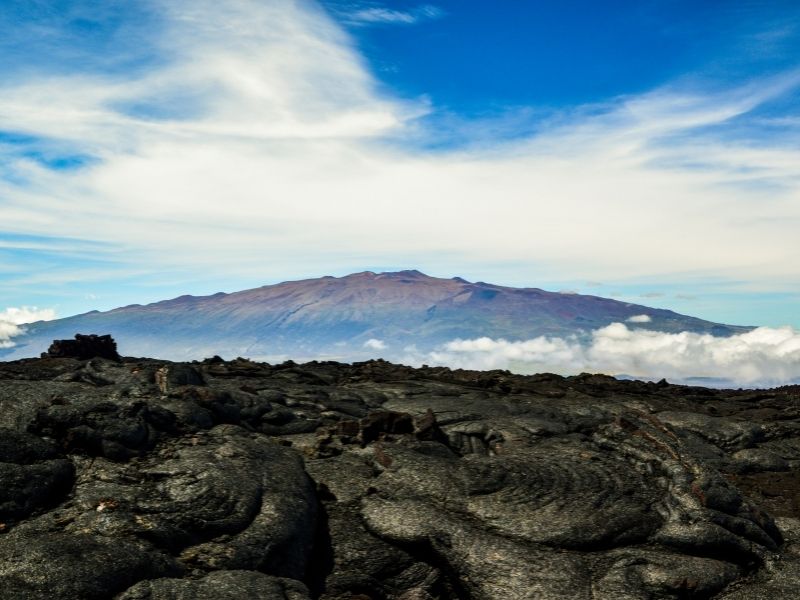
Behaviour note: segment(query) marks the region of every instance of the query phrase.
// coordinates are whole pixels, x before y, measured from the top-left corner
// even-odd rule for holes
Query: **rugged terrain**
[[[94,312],[26,326],[27,334],[13,338],[14,347],[0,350],[7,360],[38,356],[55,338],[70,337],[77,331],[101,331],[114,335],[125,355],[157,357],[172,360],[198,360],[215,354],[230,358],[241,356],[271,361],[325,359],[351,361],[379,357],[396,361],[407,360],[409,346],[424,354],[449,341],[484,337],[524,340],[541,336],[586,337],[596,329],[644,315],[650,320],[645,323],[626,323],[630,327],[666,332],[688,331],[723,336],[744,332],[749,328],[722,325],[664,310],[595,296],[550,292],[536,288],[513,288],[489,283],[431,277],[415,270],[386,273],[362,272],[343,277],[330,277],[288,282],[228,294],[220,293],[209,296],[186,296],[146,305],[132,305],[104,312]],[[364,346],[372,338],[384,342],[377,347]]]
[[[60,345],[50,357],[0,363],[0,598],[17,600],[340,599],[581,599],[718,598],[728,600],[800,598],[800,390],[728,391],[628,381],[593,375],[570,377],[410,368],[381,361],[268,365],[247,360],[172,363],[153,359],[75,358],[75,347]]]

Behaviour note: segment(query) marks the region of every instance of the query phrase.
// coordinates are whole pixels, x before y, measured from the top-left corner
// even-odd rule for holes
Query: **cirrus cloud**
[[[445,13],[441,8],[433,5],[422,5],[407,11],[392,9],[382,6],[370,6],[352,9],[343,13],[343,19],[347,24],[354,25],[394,24],[409,25],[423,21],[437,19],[443,17]]]
[[[575,279],[657,279],[662,283],[688,277],[732,281],[761,290],[797,289],[800,246],[792,241],[800,219],[800,153],[795,145],[762,140],[750,125],[757,109],[786,96],[800,85],[800,72],[790,71],[727,90],[666,86],[642,94],[609,99],[605,105],[570,109],[538,125],[530,136],[449,147],[445,132],[426,126],[444,111],[425,98],[406,100],[391,94],[376,79],[352,37],[315,2],[235,0],[178,0],[152,4],[154,24],[146,44],[157,57],[141,69],[97,72],[33,69],[0,80],[0,131],[16,132],[26,145],[0,137],[0,221],[6,234],[100,245],[105,269],[88,282],[84,265],[58,273],[93,289],[99,283],[128,285],[132,274],[150,283],[167,272],[190,284],[216,275],[251,284],[312,274],[357,271],[367,264],[412,266],[452,274],[506,270],[534,281],[565,272]],[[30,280],[30,267],[0,280],[0,295],[24,287],[40,292],[51,282]],[[719,132],[734,121],[755,138],[733,138]],[[410,17],[383,11],[368,13],[366,18],[401,21]],[[62,253],[41,249],[36,256],[44,263]],[[30,254],[19,250],[13,257],[30,262]]]

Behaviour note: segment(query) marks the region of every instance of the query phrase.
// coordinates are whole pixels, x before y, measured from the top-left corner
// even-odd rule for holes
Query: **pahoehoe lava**
[[[56,355],[0,364],[0,598],[17,600],[350,599],[476,599],[507,598],[601,600],[675,598],[755,599],[800,597],[800,388],[731,391],[627,381],[596,375],[568,377],[405,367],[378,360],[349,365],[330,362],[267,364],[243,359],[177,363],[141,358],[129,358],[62,345]]]

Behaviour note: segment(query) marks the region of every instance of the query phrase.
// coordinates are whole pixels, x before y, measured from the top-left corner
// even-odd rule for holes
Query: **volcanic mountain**
[[[173,360],[200,359],[217,354],[227,358],[242,356],[271,361],[289,358],[296,360],[329,359],[349,361],[379,356],[401,361],[411,345],[420,353],[428,352],[451,340],[485,337],[522,340],[545,336],[588,338],[592,331],[616,322],[625,322],[630,327],[665,332],[687,331],[725,336],[748,330],[744,327],[722,325],[664,310],[588,295],[555,293],[536,288],[513,288],[482,282],[473,283],[457,277],[449,279],[431,277],[415,270],[381,273],[363,272],[341,277],[330,277],[286,282],[233,293],[219,293],[208,296],[183,296],[146,305],[131,305],[104,312],[95,311],[66,318],[27,325],[25,334],[14,339],[16,346],[2,351],[5,360],[39,355],[56,338],[68,338],[79,332],[114,335],[119,344],[120,352],[129,356],[150,356]]]

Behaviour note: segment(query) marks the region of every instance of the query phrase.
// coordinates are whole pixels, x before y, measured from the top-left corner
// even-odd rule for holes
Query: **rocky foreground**
[[[72,358],[64,355],[0,364],[0,598],[62,600],[309,599],[576,599],[723,598],[727,600],[800,598],[800,390],[730,391],[619,381],[603,376],[515,376],[505,372],[470,372],[436,368],[415,369],[378,361],[350,365],[325,363],[267,365],[242,359],[183,364],[145,359]]]

